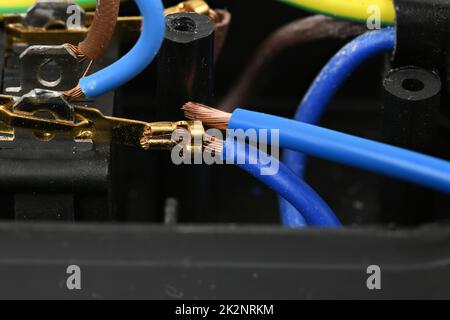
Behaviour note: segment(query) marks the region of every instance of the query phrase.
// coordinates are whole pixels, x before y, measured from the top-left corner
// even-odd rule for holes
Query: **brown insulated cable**
[[[95,60],[102,56],[108,45],[114,33],[120,6],[120,0],[97,0],[97,5],[94,19],[87,36],[85,40],[79,44],[78,48],[82,55],[91,60]]]
[[[214,48],[215,61],[217,61],[221,53],[227,37],[228,32],[232,17],[231,13],[229,11],[222,9],[215,10],[210,10],[210,16],[212,20],[214,20],[216,26],[215,35],[215,50]]]
[[[290,23],[280,28],[270,35],[259,47],[256,51],[248,66],[242,74],[236,84],[222,103],[224,111],[231,111],[238,107],[244,107],[248,100],[258,90],[258,80],[273,60],[281,53],[290,48],[313,41],[332,38],[347,38],[361,34],[367,30],[366,26],[361,24],[357,24],[353,22],[343,21],[321,15],[315,15],[310,17],[297,20]]]
[[[107,48],[115,30],[120,7],[120,0],[97,0],[96,9],[93,21],[85,40],[77,46],[69,44],[64,45],[70,50],[73,51],[80,60],[86,59],[91,60],[83,76],[86,76],[90,70],[92,65],[92,61],[101,57]],[[80,99],[84,97],[82,89],[78,86],[68,91],[64,92],[65,96],[70,99]]]

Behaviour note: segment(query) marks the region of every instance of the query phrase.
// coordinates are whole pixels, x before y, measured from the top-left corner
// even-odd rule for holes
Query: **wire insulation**
[[[373,15],[373,11],[370,9],[378,8],[381,15],[381,22],[387,25],[394,25],[396,20],[396,14],[393,0],[277,0],[304,9],[314,12],[336,17],[358,21],[365,22]]]
[[[318,124],[330,102],[345,81],[362,63],[375,56],[387,52],[393,52],[395,45],[395,30],[391,28],[387,28],[379,31],[370,32],[358,37],[338,52],[322,70],[316,78],[305,96],[298,109],[295,116],[295,120],[312,124]],[[291,170],[300,178],[304,178],[307,159],[306,155],[292,150],[286,150],[283,154],[283,161],[287,166]],[[293,207],[283,199],[280,199],[280,210],[287,214],[291,211],[296,211]]]
[[[240,129],[247,130],[256,129],[279,130],[280,140],[280,147],[297,151],[313,156],[381,174],[390,177],[395,178],[433,189],[450,195],[450,162],[438,159],[418,153],[381,143],[365,139],[304,123],[293,120],[245,110],[237,109],[232,115],[229,125],[229,129]]]
[[[231,112],[236,106],[247,105],[251,97],[257,90],[264,73],[268,68],[272,61],[283,52],[293,47],[322,39],[335,38],[346,38],[359,35],[367,30],[365,25],[339,20],[321,15],[298,19],[283,26],[271,34],[258,48],[249,62],[248,66],[239,78],[237,82],[230,91],[221,104],[223,110]]]
[[[295,116],[295,120],[311,124],[318,124],[335,95],[352,73],[370,58],[383,53],[392,53],[395,47],[396,36],[395,29],[387,28],[382,30],[370,32],[360,36],[349,43],[334,56],[327,64],[316,78],[303,99],[298,108]],[[286,150],[283,154],[283,162],[298,176],[304,180],[307,160],[306,155],[290,150]],[[283,199],[280,199],[280,210],[287,214],[291,211],[296,211],[293,207]]]
[[[90,60],[95,60],[101,57],[106,49],[114,33],[120,7],[120,0],[101,1],[97,0],[97,5],[95,15],[91,26],[85,40],[78,45],[80,52]]]
[[[143,17],[142,33],[138,41],[131,51],[112,65],[100,71],[85,78],[80,79],[80,88],[83,94],[88,98],[95,98],[120,86],[132,79],[144,70],[154,59],[161,47],[164,38],[165,28],[164,8],[161,0],[135,0]]]
[[[302,180],[297,177],[285,166],[277,160],[258,150],[253,147],[233,139],[227,139],[223,149],[223,157],[227,160],[227,152],[234,162],[239,167],[255,177],[275,191],[295,207],[299,211],[289,215],[282,215],[282,221],[283,225],[294,228],[303,227],[307,225],[325,228],[337,228],[342,226],[338,219],[330,208],[316,192]],[[279,170],[277,174],[273,175],[262,175],[261,171],[264,167],[263,163],[270,163],[277,162],[279,166]],[[238,164],[238,150],[245,150],[245,164]],[[231,156],[229,150],[233,150]],[[266,160],[261,161],[262,157]]]
[[[216,29],[215,29],[214,52],[214,60],[216,63],[220,56],[224,46],[227,38],[230,25],[231,25],[232,15],[228,10],[222,9],[210,10],[214,12],[216,17],[215,22]]]
[[[383,53],[392,53],[395,47],[396,37],[396,32],[394,28],[386,28],[384,29],[365,33],[349,43],[332,58],[322,70],[316,78],[299,106],[295,117],[297,120],[309,123],[317,123],[322,117],[326,109],[337,92],[353,72],[369,59]]]

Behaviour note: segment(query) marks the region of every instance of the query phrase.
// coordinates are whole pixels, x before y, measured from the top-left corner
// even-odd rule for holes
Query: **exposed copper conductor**
[[[221,156],[223,151],[224,141],[215,137],[205,134],[204,137],[203,148],[204,146],[204,151],[208,153],[213,157],[217,156]]]
[[[74,88],[70,90],[63,93],[66,98],[70,99],[74,99],[76,100],[81,99],[85,97],[83,92],[80,86],[81,85],[79,85]]]
[[[86,57],[80,49],[79,47],[71,44],[65,44],[64,46],[75,54],[77,58],[81,61],[85,60],[86,58]]]
[[[153,135],[152,129],[150,126],[146,126],[143,131],[142,136],[140,140],[141,147],[146,150],[150,149],[149,148],[149,144],[148,142],[152,137],[152,133]]]
[[[187,118],[193,120],[197,120],[203,122],[206,126],[219,129],[220,130],[226,130],[231,118],[231,114],[217,109],[212,108],[208,106],[191,102],[187,102],[182,108]]]

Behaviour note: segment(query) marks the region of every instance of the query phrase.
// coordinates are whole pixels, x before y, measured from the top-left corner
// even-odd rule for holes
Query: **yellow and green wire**
[[[395,17],[395,9],[393,0],[277,0],[313,12],[344,19],[363,22],[367,21],[373,13],[371,12],[370,8],[374,6],[379,8],[381,13],[381,20],[384,25],[394,25],[396,20]]]
[[[395,10],[393,0],[277,0],[310,11],[336,17],[357,21],[361,21],[365,22],[370,16],[369,8],[375,6],[379,8],[381,12],[381,19],[383,24],[387,25],[391,25],[395,24]],[[23,13],[27,11],[29,7],[35,3],[35,0],[0,0],[0,15],[5,14]],[[87,9],[95,8],[96,0],[76,0],[77,3]],[[10,3],[14,1],[14,5]]]
[[[37,1],[33,0],[0,0],[0,15],[7,14],[13,14],[24,13]],[[87,9],[95,8],[96,4],[96,0],[76,0],[76,3]]]

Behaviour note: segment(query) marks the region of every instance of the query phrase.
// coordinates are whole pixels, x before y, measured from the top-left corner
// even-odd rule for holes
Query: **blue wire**
[[[297,110],[295,117],[296,120],[312,124],[318,124],[330,102],[340,88],[347,79],[359,66],[370,58],[381,53],[390,52],[394,51],[396,35],[394,28],[387,28],[382,30],[370,32],[360,36],[348,44],[333,57],[320,73],[311,86]],[[286,150],[283,154],[283,161],[295,174],[304,179],[307,157],[303,154],[290,150]],[[280,198],[280,210],[289,216],[295,209],[288,203],[284,199]]]
[[[280,147],[300,152],[320,158],[385,175],[450,194],[450,162],[400,148],[327,129],[297,121],[240,109],[236,109],[232,115],[229,125],[229,129],[255,130],[278,130],[280,141]],[[270,142],[274,145],[274,140],[269,136]]]
[[[289,215],[281,215],[283,225],[293,228],[304,227],[308,225],[318,227],[328,228],[335,227],[341,227],[341,224],[333,212],[315,191],[302,180],[294,175],[284,164],[279,163],[277,159],[273,158],[259,150],[242,142],[228,138],[224,146],[223,153],[224,160],[231,161],[239,167],[255,177],[275,191],[295,207],[298,211]],[[262,175],[261,172],[266,165],[262,164],[272,163],[272,165],[276,162],[279,167],[279,171],[274,175]],[[238,155],[240,150],[245,151],[245,161],[240,161]],[[259,160],[264,159],[264,161]]]
[[[342,49],[330,60],[317,77],[308,91],[300,105],[295,116],[296,120],[312,124],[317,124],[321,119],[326,109],[337,92],[352,73],[370,58],[382,53],[393,52],[396,40],[396,30],[393,28],[385,28],[385,29],[369,32],[362,35],[353,40]]]
[[[85,96],[89,98],[95,98],[120,86],[132,79],[144,70],[153,60],[159,51],[163,42],[165,31],[165,25],[164,8],[161,0],[135,0],[136,3],[140,10],[143,20],[142,32],[138,41],[131,51],[119,60],[110,66],[96,73],[84,78],[80,79],[80,86]]]

